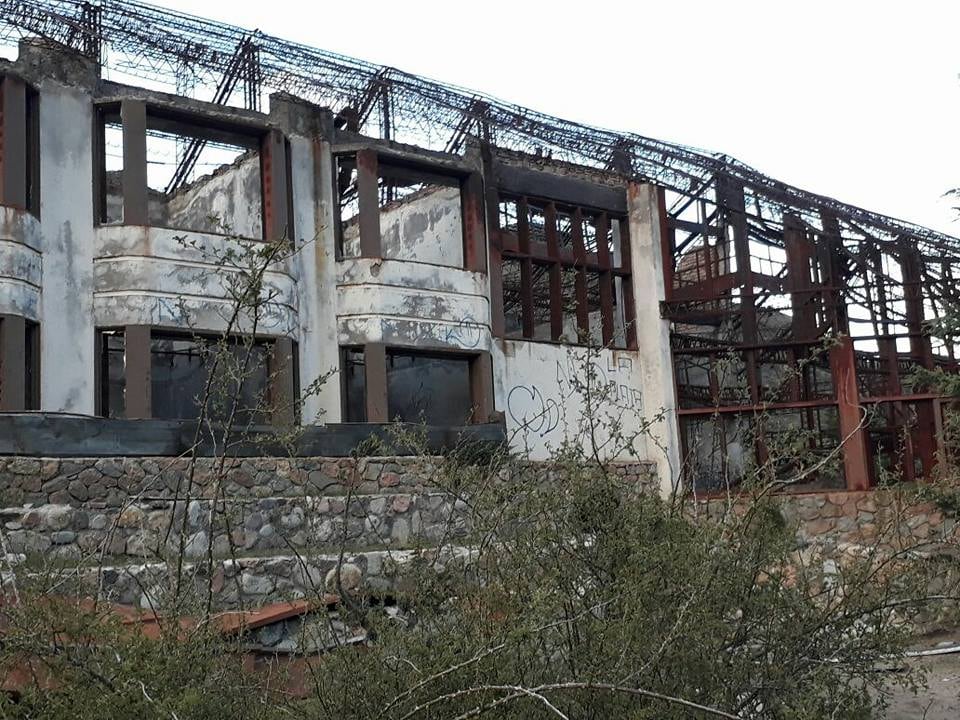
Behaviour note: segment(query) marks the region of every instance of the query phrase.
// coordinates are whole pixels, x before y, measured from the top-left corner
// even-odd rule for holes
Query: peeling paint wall
[[[384,258],[412,261],[454,267],[463,267],[463,237],[460,188],[456,187],[438,186],[429,186],[423,190],[383,207],[380,213],[381,247]],[[358,223],[353,223],[346,228],[344,235],[344,255],[351,258],[359,255],[359,240]]]
[[[162,224],[172,228],[205,229],[216,231],[218,223],[226,227],[221,231],[247,238],[262,238],[262,203],[260,162],[259,153],[245,156],[235,164],[203,177],[174,195],[160,210],[166,218]]]
[[[90,414],[94,413],[94,378],[93,267],[94,244],[91,129],[93,125],[93,110],[89,95],[82,90],[47,81],[40,86],[41,223],[43,264],[41,308],[41,357],[49,360],[41,363],[41,410]]]
[[[489,348],[491,337],[489,319],[490,313],[485,274],[433,265],[390,260],[353,259],[338,262],[338,293],[337,310],[339,343],[345,345],[379,342],[408,347],[484,350]]]
[[[175,328],[194,327],[201,330],[220,331],[226,327],[232,307],[226,287],[229,280],[219,262],[235,240],[227,237],[139,226],[105,226],[96,229],[96,257],[94,261],[94,305],[96,324],[101,327],[143,324]],[[258,324],[261,333],[283,335],[296,335],[298,302],[295,275],[297,267],[292,263],[268,271],[265,276],[265,290],[274,300],[266,305]]]

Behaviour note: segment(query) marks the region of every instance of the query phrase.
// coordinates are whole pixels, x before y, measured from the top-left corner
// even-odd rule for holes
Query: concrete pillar
[[[298,235],[297,241],[301,275],[298,283],[300,331],[299,345],[300,390],[305,393],[318,378],[330,375],[316,391],[303,398],[301,423],[342,422],[341,384],[336,373],[340,366],[337,331],[336,254],[336,234],[334,180],[329,143],[293,134],[290,138],[294,202],[294,226]]]
[[[661,214],[665,212],[656,187],[648,184],[631,183],[628,188],[628,211],[631,248],[630,255],[634,295],[637,299],[635,313],[643,406],[647,415],[652,416],[663,410],[666,416],[651,428],[651,436],[647,440],[647,457],[656,462],[662,495],[666,495],[679,486],[681,465],[676,393],[670,344],[669,322],[660,316],[660,302],[665,299],[665,294],[661,235],[662,231]]]
[[[82,89],[47,80],[41,88],[39,132],[41,151],[41,229],[44,245],[40,332],[44,357],[41,362],[41,410],[51,412],[68,412],[91,415],[95,413],[95,345],[93,307],[94,217],[92,146],[93,111],[90,94]]]

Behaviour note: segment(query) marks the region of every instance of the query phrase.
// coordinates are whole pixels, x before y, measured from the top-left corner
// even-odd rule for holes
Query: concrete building
[[[2,408],[126,419],[190,419],[206,378],[201,339],[224,333],[230,325],[229,249],[292,239],[297,247],[265,272],[266,302],[256,331],[263,371],[247,380],[270,397],[290,398],[319,377],[333,374],[298,410],[301,423],[385,422],[399,419],[436,425],[503,423],[514,445],[540,458],[567,441],[584,442],[582,381],[589,375],[604,387],[600,413],[622,422],[628,434],[661,408],[675,408],[667,322],[658,311],[663,298],[658,189],[606,173],[512,152],[435,152],[363,135],[326,109],[289,96],[271,95],[269,112],[255,112],[105,81],[94,63],[41,41],[24,41],[17,61],[0,65],[3,82],[3,220],[0,242],[2,337]],[[679,462],[675,417],[658,424],[649,446],[645,435],[615,453],[619,459],[662,456],[668,482]]]
[[[960,240],[780,183],[730,158],[629,134],[582,126],[410,75],[218,24],[120,0],[102,7],[51,0],[49,12],[15,12],[0,24],[0,39],[19,39],[18,57],[0,64],[0,411],[74,414],[109,421],[195,419],[206,383],[211,345],[243,345],[253,356],[252,371],[233,387],[249,406],[239,419],[248,425],[316,425],[361,428],[398,419],[444,428],[500,426],[513,446],[541,459],[568,441],[597,449],[609,460],[653,460],[664,492],[681,481],[706,492],[729,487],[758,465],[787,478],[796,469],[778,448],[802,445],[826,461],[800,484],[804,489],[867,489],[891,472],[909,480],[932,476],[943,457],[943,397],[911,379],[913,367],[957,371],[955,341],[929,333],[957,298]],[[245,253],[283,246],[264,274],[256,321],[232,313]],[[137,85],[116,81],[127,70],[148,79]],[[623,430],[628,443],[604,434],[609,422]],[[161,46],[144,41],[144,26],[165,39]],[[179,94],[146,88],[175,84]]]

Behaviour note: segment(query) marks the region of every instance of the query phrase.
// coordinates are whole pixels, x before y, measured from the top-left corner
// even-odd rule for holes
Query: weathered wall
[[[243,156],[232,165],[221,168],[212,174],[200,178],[175,194],[165,203],[162,210],[166,227],[215,232],[225,232],[247,238],[262,238],[262,203],[260,157],[257,153]]]
[[[92,178],[93,174],[91,134],[93,111],[89,95],[83,90],[47,80],[40,86],[41,216],[43,278],[41,326],[41,354],[52,361],[41,362],[41,406],[43,410],[92,414],[94,410],[94,375],[93,268],[94,242]]]
[[[381,245],[384,258],[435,264],[458,268],[463,267],[463,236],[460,189],[456,187],[429,186],[423,190],[403,199],[394,202],[381,209],[380,216]],[[359,256],[359,227],[356,222],[346,228],[343,241],[345,258]]]
[[[39,223],[33,215],[21,210],[0,206],[0,313],[20,315],[36,321],[39,317],[42,280],[42,237]]]
[[[222,330],[231,314],[232,305],[225,284],[225,272],[220,261],[232,249],[236,249],[234,240],[223,236],[143,226],[103,226],[96,229],[94,269],[94,307],[97,326],[141,324],[214,331]],[[296,284],[300,261],[293,259],[268,271],[264,276],[265,294],[273,300],[264,306],[259,326],[261,333],[296,336],[298,304]]]
[[[640,386],[640,358],[636,351],[602,349],[591,351],[575,347],[520,341],[505,340],[494,343],[495,407],[505,413],[508,435],[515,447],[528,449],[533,459],[545,459],[564,442],[588,443],[592,432],[598,443],[603,444],[609,435],[607,429],[617,426],[628,437],[640,431],[647,412]],[[631,449],[623,448],[609,459],[647,458],[646,437],[639,437]],[[592,429],[583,421],[589,401],[595,408],[596,426]]]
[[[488,349],[490,342],[489,305],[486,276],[472,271],[391,260],[351,259],[338,262],[338,295],[337,310],[340,344],[362,344],[364,338],[371,342],[382,342],[408,347],[438,347],[469,350]]]

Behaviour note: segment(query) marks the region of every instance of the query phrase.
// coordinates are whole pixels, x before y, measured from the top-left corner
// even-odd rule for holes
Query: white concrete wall
[[[93,110],[89,95],[80,90],[47,80],[40,86],[40,96],[41,218],[43,274],[41,306],[41,410],[92,414],[95,409],[94,383],[93,260],[94,253],[92,144]]]
[[[647,411],[640,388],[642,371],[639,353],[635,351],[595,349],[516,340],[504,340],[494,343],[493,354],[495,401],[496,408],[504,413],[511,444],[518,450],[527,450],[533,459],[545,459],[566,443],[578,443],[589,450],[596,448],[601,459],[647,459],[648,445],[644,430]],[[612,437],[614,428],[625,437],[624,442]],[[584,420],[588,415],[594,418],[592,425]]]

